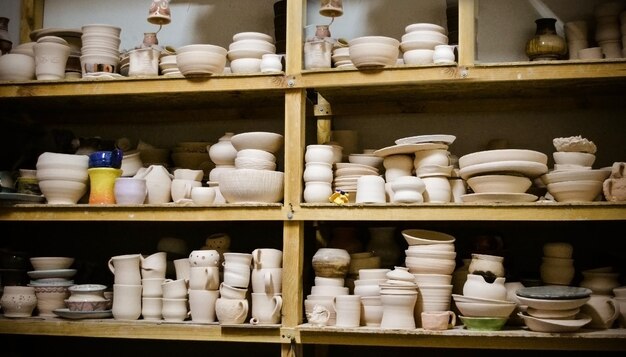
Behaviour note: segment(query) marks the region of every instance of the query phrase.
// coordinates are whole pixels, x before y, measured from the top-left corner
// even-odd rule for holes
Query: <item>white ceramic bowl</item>
[[[228,203],[275,203],[279,202],[283,199],[284,177],[284,173],[278,171],[247,169],[238,169],[224,172],[219,177],[219,183],[220,191]]]
[[[82,182],[63,180],[46,180],[42,181],[39,181],[39,188],[49,204],[76,204],[87,191],[87,184]]]
[[[455,251],[455,247],[453,243],[434,243],[432,244],[421,244],[409,245],[407,249],[409,251],[413,251],[417,252],[422,251],[442,251],[451,252]]]
[[[395,65],[399,54],[399,49],[398,45],[392,45],[384,43],[359,43],[350,45],[350,59],[356,68],[381,67]]]
[[[349,154],[348,161],[352,163],[360,164],[378,168],[382,167],[383,159],[384,158],[376,156],[372,154]]]
[[[232,73],[260,73],[261,59],[257,58],[242,58],[236,59],[230,61],[230,66]]]
[[[578,181],[565,181],[553,183],[547,185],[548,192],[554,197],[557,202],[590,202],[595,200],[602,191],[603,181],[585,180],[580,180]]]
[[[603,181],[609,177],[611,171],[600,169],[595,170],[585,169],[576,169],[572,170],[558,171],[553,171],[545,174],[540,177],[543,183],[547,185],[547,184],[566,181],[587,180]]]
[[[459,157],[459,166],[461,169],[468,166],[492,162],[505,161],[528,161],[535,162],[547,165],[548,158],[546,154],[537,151],[522,149],[497,149],[493,150],[489,150],[476,152]]]
[[[465,302],[455,302],[455,305],[464,316],[479,317],[509,317],[516,307],[516,303],[513,302],[509,304],[480,303],[474,302],[475,303]]]
[[[48,152],[44,152],[38,157],[37,164],[37,169],[44,168],[81,168],[86,170],[88,167],[89,157],[86,155],[81,155],[58,153]]]
[[[37,179],[41,181],[46,180],[63,180],[83,182],[87,182],[88,178],[88,173],[87,169],[79,168],[58,168],[55,167],[51,168],[39,168],[37,171]]]
[[[236,152],[236,158],[252,158],[275,162],[277,160],[276,159],[275,155],[270,152],[262,150],[256,149],[243,149]]]
[[[408,25],[405,28],[405,32],[408,33],[416,31],[435,31],[445,35],[447,31],[445,28],[439,25],[431,23],[416,23]]]
[[[415,49],[411,50],[403,51],[403,57],[405,65],[416,65],[433,64],[433,59],[434,49]]]
[[[574,299],[563,299],[559,300],[555,299],[543,299],[529,298],[517,295],[521,305],[525,305],[539,310],[568,310],[572,309],[579,308],[587,302],[591,298],[589,297]]]
[[[176,49],[176,55],[183,53],[190,52],[203,52],[207,53],[207,52],[221,55],[226,56],[227,50],[220,46],[208,44],[192,44],[188,45],[182,46]],[[178,56],[177,59],[178,61]]]
[[[489,193],[493,192],[502,193],[523,193],[527,191],[533,183],[529,178],[524,176],[506,175],[481,175],[468,178],[467,183],[475,193]]]
[[[439,42],[443,44],[448,44],[448,36],[437,31],[427,30],[417,30],[419,31],[414,31],[404,34],[401,38],[401,42],[420,41],[434,41]]]
[[[553,152],[553,158],[556,164],[575,165],[588,167],[592,166],[595,161],[596,157],[594,154],[581,152]]]
[[[585,325],[591,322],[591,317],[583,314],[578,314],[576,319],[544,319],[538,318],[519,312],[517,315],[523,319],[525,324],[531,331],[542,332],[572,332],[578,330]]]
[[[405,259],[405,265],[409,268],[409,272],[413,274],[452,274],[456,266],[456,261],[453,259],[425,258],[407,257]]]
[[[35,61],[34,57],[25,54],[12,52],[11,53],[0,56],[0,80],[7,81],[23,81],[35,79]]]
[[[395,38],[383,36],[363,36],[359,37],[353,39],[348,42],[349,48],[354,45],[361,44],[383,44],[388,45],[394,47],[399,47],[399,41]]]
[[[436,46],[441,45],[446,44],[440,41],[428,40],[414,40],[410,41],[405,41],[400,43],[400,48],[403,52],[407,52],[413,50],[423,49],[428,50],[434,50]]]
[[[238,59],[245,58],[254,58],[261,59],[264,54],[270,54],[274,52],[268,50],[252,49],[241,49],[237,50],[229,50],[227,54],[228,59],[231,61]]]
[[[246,132],[244,133],[236,134],[231,137],[231,142],[236,150],[255,149],[266,151],[274,154],[282,148],[283,142],[283,137],[281,134],[269,132]]]
[[[420,250],[418,251],[406,249],[405,253],[407,257],[425,258],[446,259],[456,259],[456,252],[452,251],[430,250]]]
[[[229,46],[228,51],[246,50],[261,51],[275,53],[276,49],[275,45],[268,41],[256,39],[243,39],[231,43]]]
[[[403,236],[409,245],[428,244],[454,243],[455,237],[441,232],[429,230],[417,229],[406,229],[401,232]]]
[[[233,41],[250,40],[260,40],[272,43],[273,42],[273,38],[269,35],[264,33],[258,32],[241,32],[234,35],[233,36]]]
[[[235,160],[235,168],[240,169],[247,169],[270,170],[276,170],[276,163],[272,161],[261,159],[242,157],[237,157]]]
[[[35,270],[45,270],[68,269],[73,264],[75,259],[72,257],[31,257],[30,261],[32,265]]]
[[[181,73],[185,76],[204,75],[219,74],[223,73],[226,62],[226,57],[224,54],[205,51],[185,51],[187,52],[177,53],[177,65]]]

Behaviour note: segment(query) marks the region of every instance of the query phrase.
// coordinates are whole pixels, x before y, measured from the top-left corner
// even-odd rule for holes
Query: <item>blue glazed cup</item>
[[[123,151],[119,149],[115,149],[111,151],[97,151],[89,154],[89,168],[105,167],[109,167],[118,169],[122,167],[121,166],[123,155]]]

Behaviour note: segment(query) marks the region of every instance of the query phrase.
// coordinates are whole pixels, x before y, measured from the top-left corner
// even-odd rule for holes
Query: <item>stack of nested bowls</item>
[[[261,59],[264,54],[272,54],[276,53],[276,47],[273,42],[273,38],[266,34],[258,32],[242,32],[233,35],[233,42],[229,45],[228,58],[230,61],[230,68],[232,73],[260,73]]]
[[[428,64],[433,63],[433,55],[436,46],[448,44],[448,39],[447,32],[445,28],[436,24],[428,23],[417,23],[406,26],[404,35],[402,36],[400,45],[403,55],[404,63],[409,65]]]
[[[329,198],[333,192],[331,185],[334,177],[333,167],[334,159],[333,149],[331,145],[318,144],[307,146],[305,154],[305,166],[303,174],[303,178],[305,185],[303,196],[306,203],[329,203]]]
[[[71,279],[76,273],[76,269],[70,269],[74,261],[74,257],[32,257],[30,260],[34,270],[27,273],[31,279],[29,286],[34,287],[37,300],[37,308],[39,316],[56,316],[53,310],[65,308],[65,301],[70,295],[68,288],[75,283]]]
[[[353,39],[349,41],[349,51],[350,59],[355,67],[359,69],[372,69],[396,65],[400,49],[399,47],[400,43],[397,39],[384,36],[364,36]]]
[[[49,204],[76,204],[83,196],[87,192],[88,174],[89,157],[85,155],[66,154],[60,153],[45,152],[39,156],[36,166],[37,170],[37,177],[40,189]]]
[[[162,75],[167,76],[173,76],[182,75],[178,67],[176,59],[176,55],[166,55],[159,58],[159,68]]]
[[[595,160],[595,154],[590,152],[576,151],[557,151],[553,153],[554,163],[554,171],[543,176],[547,182],[547,187],[548,191],[554,198],[557,202],[588,202],[596,200],[602,192],[602,184],[610,172],[606,170],[592,170],[592,166]]]
[[[176,51],[176,62],[180,71],[185,77],[204,76],[209,76],[213,74],[223,74],[226,63],[226,58],[227,50],[220,46],[208,44],[193,44],[179,47]]]
[[[95,75],[102,72],[115,73],[119,73],[120,52],[119,52],[121,28],[115,26],[103,24],[90,24],[82,26],[82,32],[81,39],[82,43],[80,60],[82,75],[84,76],[92,74]]]
[[[353,67],[352,61],[350,60],[349,47],[344,46],[342,47],[334,47],[331,58],[334,67],[339,68],[349,67]]]
[[[542,263],[540,267],[540,274],[542,282],[547,285],[569,285],[574,277],[575,274],[574,261],[572,257],[573,252],[573,248],[570,243],[562,242],[550,242],[543,245],[543,252]]]

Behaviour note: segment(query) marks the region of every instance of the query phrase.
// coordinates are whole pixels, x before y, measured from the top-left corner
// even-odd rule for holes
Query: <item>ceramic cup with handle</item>
[[[445,330],[453,327],[456,323],[456,314],[452,311],[425,311],[421,313],[421,323],[423,328],[427,330]]]

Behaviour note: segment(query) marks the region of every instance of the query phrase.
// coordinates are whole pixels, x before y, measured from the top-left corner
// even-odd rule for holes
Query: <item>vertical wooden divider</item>
[[[458,9],[459,7],[459,45],[458,49],[459,61],[458,66],[473,66],[475,62],[476,48],[476,35],[475,22],[478,0],[459,0]]]

